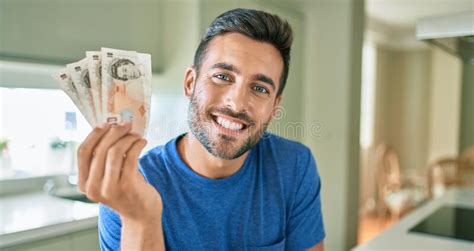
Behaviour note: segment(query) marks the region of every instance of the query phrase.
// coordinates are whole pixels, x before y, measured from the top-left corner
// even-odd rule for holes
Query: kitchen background
[[[316,157],[323,185],[322,196],[324,217],[327,235],[325,242],[326,250],[346,250],[372,239],[424,203],[443,193],[448,183],[433,185],[428,180],[429,169],[442,158],[456,158],[474,144],[474,68],[472,62],[437,46],[416,39],[416,23],[424,17],[474,12],[474,0],[313,0],[256,0],[252,1],[184,0],[99,0],[42,1],[24,0],[0,0],[0,250],[97,250],[96,206],[74,191],[75,149],[91,129],[70,100],[58,87],[50,75],[64,65],[84,56],[85,51],[108,47],[152,53],[153,75],[152,114],[148,136],[148,149],[162,143],[187,130],[186,118],[187,102],[182,93],[184,69],[191,64],[194,52],[207,25],[220,13],[236,7],[256,8],[279,14],[291,23],[295,34],[290,75],[284,95],[283,109],[271,127],[273,132],[302,142],[309,146]],[[474,30],[474,21],[471,17],[469,26]]]

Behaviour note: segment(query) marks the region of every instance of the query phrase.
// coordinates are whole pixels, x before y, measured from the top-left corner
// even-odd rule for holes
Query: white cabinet
[[[100,250],[98,242],[98,232],[96,228],[93,229],[85,230],[65,235],[32,242],[18,245],[1,250],[8,251],[17,251],[21,250],[30,251],[47,251],[60,250],[83,251],[91,251]]]
[[[16,61],[24,61],[60,65],[72,62],[84,57],[85,50],[97,50],[101,47],[107,47],[134,50],[151,53],[153,70],[158,73],[164,64],[160,58],[162,54],[162,16],[163,9],[160,0],[142,0],[128,1],[104,0],[92,1],[70,0],[66,1],[48,0],[37,1],[21,0],[16,1],[6,0],[0,2],[0,59]]]

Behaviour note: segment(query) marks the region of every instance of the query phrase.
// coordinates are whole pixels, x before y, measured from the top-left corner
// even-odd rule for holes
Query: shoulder
[[[271,133],[265,133],[262,137],[261,141],[263,144],[276,146],[275,147],[279,150],[283,150],[295,152],[305,152],[309,151],[309,148],[303,144],[299,142],[282,137]]]
[[[164,151],[165,145],[159,145],[148,151],[141,156],[139,160],[140,165],[145,168],[156,165],[157,162],[159,162],[163,161],[164,157]]]
[[[285,200],[287,204],[288,208],[292,208],[295,202],[299,201],[298,192],[303,193],[308,190],[314,191],[315,194],[319,194],[320,184],[320,179],[315,160],[310,149],[302,143],[283,138],[279,136],[267,133],[262,139],[258,148],[258,162],[262,163],[263,169],[268,177],[276,178],[282,189],[285,195]]]
[[[286,163],[291,163],[295,164],[299,166],[304,165],[313,157],[310,149],[302,143],[284,138],[280,136],[269,133],[265,133],[262,138],[260,143],[262,151],[264,152],[266,158],[271,157],[279,162]]]
[[[263,169],[273,176],[277,176],[287,190],[292,191],[298,187],[305,175],[310,175],[319,180],[319,177],[315,160],[310,149],[302,143],[287,139],[270,133],[266,133],[259,143],[258,148],[258,156],[259,162],[263,164]]]
[[[172,166],[171,168],[170,152],[169,145],[173,143],[173,139],[164,145],[159,145],[148,151],[141,156],[139,160],[139,170],[144,177],[146,181],[156,187],[160,184],[163,185],[168,181],[172,171],[171,172]]]
[[[176,144],[179,139],[184,135],[182,134],[171,139],[163,145],[159,145],[149,150],[142,155],[139,160],[140,165],[144,168],[147,169],[154,167],[158,164],[165,164],[170,161],[177,153]]]

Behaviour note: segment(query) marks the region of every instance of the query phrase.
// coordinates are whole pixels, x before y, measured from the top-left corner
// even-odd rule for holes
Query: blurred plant
[[[1,153],[9,148],[8,147],[9,140],[5,138],[0,138],[0,153]]]
[[[55,151],[58,151],[66,149],[68,142],[61,139],[57,137],[50,142],[50,148]]]

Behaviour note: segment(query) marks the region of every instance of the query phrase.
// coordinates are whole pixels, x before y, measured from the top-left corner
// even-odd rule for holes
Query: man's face
[[[140,72],[135,65],[131,64],[124,64],[117,67],[117,76],[122,79],[136,79],[140,77]]]
[[[278,50],[270,44],[256,41],[237,33],[229,33],[215,37],[211,40],[197,77],[195,69],[188,69],[185,82],[185,91],[190,100],[188,120],[191,131],[211,154],[222,159],[235,159],[257,144],[272,118],[273,113],[281,101],[281,97],[277,97],[280,77],[283,69],[283,61]]]

